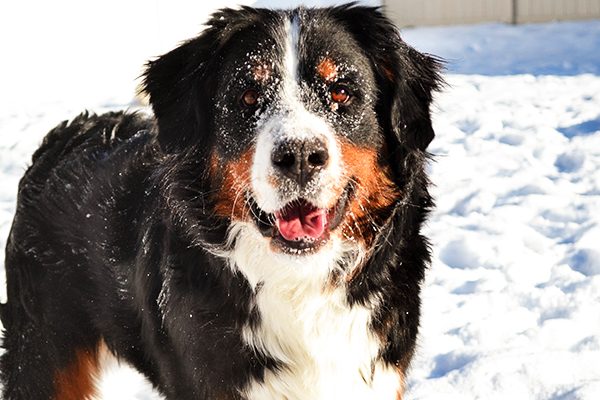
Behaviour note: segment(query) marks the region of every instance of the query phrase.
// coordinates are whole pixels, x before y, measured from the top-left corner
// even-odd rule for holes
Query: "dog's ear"
[[[172,152],[182,148],[195,136],[199,135],[207,122],[207,109],[203,104],[203,99],[200,95],[210,96],[204,77],[206,73],[207,66],[215,41],[215,33],[213,29],[205,31],[200,37],[185,42],[180,46],[155,60],[148,63],[144,76],[143,89],[148,96],[158,123],[158,138],[161,148],[167,152]]]
[[[376,8],[349,5],[336,8],[334,14],[353,35],[370,59],[376,76],[378,88],[380,94],[377,109],[381,124],[390,139],[410,150],[424,151],[435,136],[431,121],[430,108],[433,92],[439,89],[442,84],[440,73],[442,63],[439,59],[421,53],[409,46],[401,39],[397,27]]]
[[[239,10],[225,9],[216,12],[206,24],[206,29],[197,37],[188,41],[171,51],[148,63],[145,71],[142,89],[148,96],[158,123],[158,138],[161,148],[168,153],[183,149],[193,140],[201,140],[204,144],[212,138],[207,136],[210,131],[211,116],[221,56],[221,51],[234,34],[253,22],[258,15],[245,7]]]

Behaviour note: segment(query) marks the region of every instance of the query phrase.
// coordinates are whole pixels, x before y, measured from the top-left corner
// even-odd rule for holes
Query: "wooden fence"
[[[521,23],[560,20],[591,19],[600,18],[600,0],[383,0],[383,4],[389,16],[400,26],[465,24],[487,22]]]

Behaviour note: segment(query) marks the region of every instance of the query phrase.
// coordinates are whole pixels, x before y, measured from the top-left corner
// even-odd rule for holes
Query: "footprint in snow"
[[[595,134],[600,132],[600,117],[592,120],[585,121],[581,123],[567,127],[561,127],[557,130],[566,137],[570,139],[579,136],[587,136]]]
[[[585,153],[580,150],[575,150],[573,151],[564,153],[558,156],[554,164],[559,172],[570,173],[578,171],[583,165],[585,161]]]

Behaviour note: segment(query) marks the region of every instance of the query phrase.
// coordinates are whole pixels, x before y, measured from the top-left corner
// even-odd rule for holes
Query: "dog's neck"
[[[249,224],[238,223],[232,228],[231,235],[236,237],[233,249],[228,256],[230,265],[244,275],[254,290],[255,300],[252,306],[260,317],[257,324],[249,324],[243,328],[243,339],[252,350],[276,360],[282,365],[280,371],[267,371],[264,382],[252,382],[248,389],[248,398],[303,398],[320,399],[343,398],[351,399],[386,398],[400,389],[401,379],[393,368],[385,366],[378,358],[382,345],[380,339],[371,329],[372,316],[379,306],[379,299],[374,295],[369,303],[364,305],[349,305],[345,279],[331,281],[332,273],[347,274],[342,261],[347,256],[349,249],[341,240],[334,238],[319,253],[300,257],[274,253],[270,250],[268,240],[264,238]]]

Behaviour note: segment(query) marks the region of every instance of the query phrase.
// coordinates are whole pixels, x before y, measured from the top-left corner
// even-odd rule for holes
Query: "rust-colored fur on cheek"
[[[252,147],[232,161],[222,162],[217,155],[213,153],[211,160],[210,173],[215,184],[219,189],[215,196],[215,213],[219,216],[230,218],[233,220],[248,220],[250,211],[247,205],[245,196],[250,187],[251,181],[250,173],[254,152],[254,148]]]
[[[377,150],[362,147],[348,143],[342,143],[342,156],[347,176],[355,181],[355,191],[353,199],[349,205],[348,212],[343,228],[344,235],[364,242],[368,249],[378,231],[379,227],[384,223],[387,216],[387,210],[399,196],[398,189],[390,178],[390,173],[387,167],[379,165]]]
[[[55,394],[53,400],[84,400],[91,399],[96,393],[95,379],[99,376],[100,368],[100,356],[102,352],[107,351],[104,344],[100,343],[98,347],[94,348],[83,348],[76,350],[74,359],[67,367],[59,371],[55,375]]]

